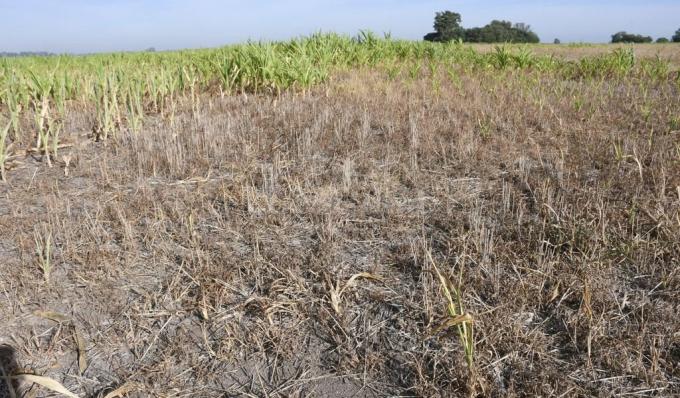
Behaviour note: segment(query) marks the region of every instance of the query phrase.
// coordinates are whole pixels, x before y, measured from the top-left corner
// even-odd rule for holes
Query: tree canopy
[[[635,34],[631,34],[623,31],[613,34],[611,42],[614,43],[649,43],[653,42],[652,37]]]
[[[538,36],[530,29],[529,25],[523,24],[516,24],[513,26],[511,22],[495,20],[483,27],[467,29],[465,33],[465,41],[475,43],[496,43],[501,42],[524,43],[537,43],[540,41]]]
[[[521,43],[537,43],[541,40],[531,29],[529,25],[522,23],[513,24],[508,21],[501,21],[495,20],[483,27],[479,27],[466,29],[461,26],[462,18],[460,14],[450,11],[436,12],[434,26],[435,32],[431,32],[424,37],[425,41],[446,42],[454,40],[463,40],[467,42],[488,43],[506,42]]]
[[[441,12],[437,12],[434,21],[434,28],[435,32],[430,33],[424,37],[426,41],[445,42],[464,38],[465,31],[461,24],[462,19],[460,14],[449,11],[445,11]]]
[[[436,14],[434,26],[436,32],[440,34],[441,38],[446,41],[451,40],[455,40],[463,37],[464,33],[464,30],[461,24],[462,19],[460,14],[448,11],[440,12]]]
[[[674,42],[680,42],[680,29],[678,29],[672,37],[671,41]]]

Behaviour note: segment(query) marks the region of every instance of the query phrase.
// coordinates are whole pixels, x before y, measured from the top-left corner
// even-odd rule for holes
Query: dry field
[[[0,396],[44,397],[52,392],[21,375],[34,374],[52,378],[80,397],[213,397],[544,396],[680,396],[680,81],[676,72],[661,80],[629,75],[576,78],[548,71],[516,68],[415,68],[407,65],[401,69],[370,67],[337,70],[328,80],[307,90],[223,95],[209,91],[178,99],[171,121],[165,113],[148,114],[140,132],[121,129],[113,139],[93,140],[94,108],[74,105],[65,118],[57,152],[48,167],[41,151],[29,150],[31,139],[17,139],[7,163],[7,182],[0,184],[0,345]],[[678,58],[680,46],[663,49]]]
[[[544,44],[530,46],[536,55],[553,55],[557,57],[570,60],[574,60],[606,54],[618,48],[623,49],[631,48],[631,45],[625,44],[564,44],[558,45]],[[635,53],[638,57],[645,58],[654,58],[658,57],[669,61],[676,69],[680,68],[680,51],[676,43],[662,44],[653,43],[655,44],[638,44],[634,45]],[[474,44],[473,47],[480,52],[492,52],[496,46],[492,44]]]

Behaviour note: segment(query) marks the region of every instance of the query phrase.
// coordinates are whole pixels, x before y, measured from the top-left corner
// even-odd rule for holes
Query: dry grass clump
[[[424,65],[416,70],[367,69],[335,73],[330,82],[302,94],[217,96],[200,94],[200,108],[195,101],[178,102],[172,123],[163,115],[146,117],[141,132],[121,132],[118,139],[95,143],[83,140],[93,121],[84,113],[69,111],[61,141],[73,143],[59,152],[70,161],[44,168],[38,155],[24,159],[0,188],[0,290],[7,304],[0,308],[0,343],[12,345],[20,373],[49,376],[80,396],[462,396],[578,396],[605,395],[672,396],[680,393],[680,322],[677,318],[680,284],[680,158],[679,134],[680,98],[675,80],[624,79],[614,74],[579,78],[512,67],[479,69]],[[42,242],[43,261],[48,235],[51,241],[49,281],[36,264],[36,243]],[[35,311],[63,314],[65,323],[34,315]]]

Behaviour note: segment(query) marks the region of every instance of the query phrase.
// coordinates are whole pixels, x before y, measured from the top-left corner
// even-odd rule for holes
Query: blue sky
[[[648,35],[670,37],[680,26],[680,0],[592,1],[477,0],[449,1],[427,0],[251,0],[247,1],[213,0],[0,0],[0,51],[96,52],[101,51],[136,50],[152,47],[163,49],[210,47],[252,39],[284,39],[321,30],[354,34],[361,29],[392,33],[394,37],[418,39],[431,30],[434,12],[448,9],[461,13],[465,27],[482,26],[494,18],[529,23],[545,42],[559,37],[563,42],[574,41],[606,42],[612,34],[621,30]]]

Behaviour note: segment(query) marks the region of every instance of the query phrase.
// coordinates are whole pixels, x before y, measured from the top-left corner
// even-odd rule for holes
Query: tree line
[[[523,43],[539,43],[540,39],[537,34],[532,31],[529,25],[522,23],[513,24],[512,22],[495,20],[482,27],[477,27],[466,29],[461,25],[462,19],[461,14],[449,11],[436,12],[434,24],[434,32],[428,33],[423,39],[427,41],[438,42],[461,41],[475,43],[493,43],[500,42]]]
[[[650,36],[646,36],[638,34],[632,34],[625,31],[621,31],[614,34],[611,41],[613,43],[652,43],[654,39]],[[680,29],[678,29],[669,41],[669,39],[665,37],[661,37],[656,40],[657,43],[666,43],[673,42],[680,43]]]
[[[531,30],[528,24],[494,20],[482,27],[475,27],[467,29],[462,26],[462,18],[460,14],[452,11],[436,12],[434,23],[434,31],[424,36],[424,40],[436,42],[460,41],[474,43],[536,43],[540,42],[539,36]],[[650,43],[654,41],[652,37],[629,33],[623,31],[613,34],[611,43]],[[680,29],[669,39],[662,37],[657,39],[656,43],[680,42]],[[555,39],[554,43],[559,44],[559,40]]]
[[[42,57],[51,56],[55,55],[55,54],[47,52],[35,52],[26,51],[22,52],[0,52],[0,58],[5,57],[26,57],[35,56]]]

